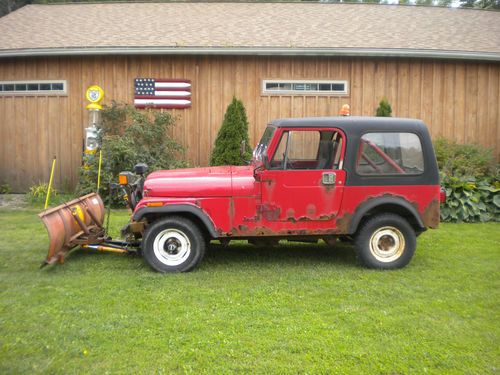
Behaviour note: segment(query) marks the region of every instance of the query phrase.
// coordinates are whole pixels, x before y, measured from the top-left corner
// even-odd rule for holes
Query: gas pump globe
[[[97,127],[100,122],[102,106],[100,104],[104,96],[104,92],[100,87],[96,85],[92,85],[87,89],[86,94],[86,98],[90,103],[85,107],[89,110],[88,125],[89,125],[85,130],[85,153],[92,154],[96,152],[99,146],[97,136],[98,138],[98,129]]]

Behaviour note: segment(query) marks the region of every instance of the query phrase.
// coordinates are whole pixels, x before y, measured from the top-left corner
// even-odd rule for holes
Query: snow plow
[[[104,224],[105,209],[101,197],[96,193],[91,193],[58,206],[44,211],[38,215],[46,227],[49,237],[49,247],[47,256],[41,267],[56,263],[63,263],[66,256],[70,250],[78,246],[82,248],[111,252],[122,253],[128,253],[136,250],[129,249],[130,244],[122,241],[113,241],[107,236]]]

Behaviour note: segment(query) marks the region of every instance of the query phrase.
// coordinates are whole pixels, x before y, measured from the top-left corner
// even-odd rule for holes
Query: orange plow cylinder
[[[63,264],[65,255],[73,248],[77,246],[95,244],[99,244],[105,241],[105,230],[103,226],[104,216],[105,209],[101,197],[95,193],[89,194],[45,211],[38,215],[43,222],[47,230],[49,237],[49,247],[47,256],[42,266],[58,262]]]

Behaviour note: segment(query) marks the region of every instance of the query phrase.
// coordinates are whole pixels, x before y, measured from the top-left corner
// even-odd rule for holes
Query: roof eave
[[[0,57],[70,56],[120,55],[241,55],[274,56],[320,56],[353,57],[383,57],[416,58],[471,60],[500,61],[500,52],[464,51],[455,51],[420,49],[389,49],[367,48],[309,48],[287,47],[73,47],[69,48],[44,48],[22,49],[8,49],[0,50]]]

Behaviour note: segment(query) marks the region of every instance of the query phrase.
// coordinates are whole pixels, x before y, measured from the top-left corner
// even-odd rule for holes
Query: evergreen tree
[[[385,98],[384,98],[380,101],[379,106],[376,110],[376,116],[379,117],[391,117],[392,115],[392,109],[387,99]]]
[[[227,165],[244,165],[251,157],[251,150],[249,145],[248,126],[248,122],[245,109],[243,103],[234,96],[232,101],[227,108],[222,125],[218,133],[212,153],[210,161],[210,165],[214,166]],[[243,155],[241,155],[241,147],[243,140],[245,143],[245,147]]]

